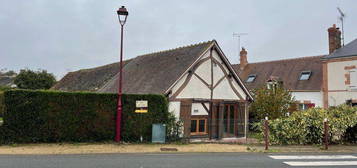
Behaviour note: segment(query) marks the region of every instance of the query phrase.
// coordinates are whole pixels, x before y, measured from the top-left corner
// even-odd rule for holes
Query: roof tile
[[[233,65],[233,67],[245,84],[250,90],[264,86],[267,80],[272,76],[277,77],[282,80],[285,88],[291,90],[317,91],[321,90],[322,80],[322,63],[321,58],[324,56],[314,56],[310,57],[305,57],[290,59],[272,61],[253,63],[249,63],[242,72],[239,68],[239,64]],[[304,71],[310,71],[312,72],[311,76],[309,80],[299,80],[300,74]],[[256,79],[252,82],[246,82],[247,77],[252,74],[256,75]]]
[[[197,58],[215,42],[213,41],[206,42],[169,50],[139,56],[135,58],[126,65],[123,70],[123,93],[134,94],[162,94],[179,78]],[[99,90],[99,92],[109,92],[114,93],[118,91],[118,80],[119,74],[116,74],[112,79]]]

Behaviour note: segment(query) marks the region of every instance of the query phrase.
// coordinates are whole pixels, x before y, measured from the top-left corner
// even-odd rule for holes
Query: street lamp
[[[117,11],[119,22],[121,26],[121,33],[120,60],[119,78],[118,95],[117,113],[116,118],[116,128],[115,141],[118,142],[121,140],[121,125],[122,107],[122,78],[123,60],[123,30],[124,24],[125,24],[127,19],[128,13],[127,9],[123,6],[122,7],[117,10]]]

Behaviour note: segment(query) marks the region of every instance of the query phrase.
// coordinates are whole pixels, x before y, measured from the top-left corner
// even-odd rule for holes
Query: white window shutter
[[[356,88],[357,90],[357,69],[354,69],[350,71],[350,85],[351,89],[355,90]]]

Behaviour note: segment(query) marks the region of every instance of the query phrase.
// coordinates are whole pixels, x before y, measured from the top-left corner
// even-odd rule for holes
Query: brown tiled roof
[[[119,63],[114,63],[90,69],[84,69],[66,74],[63,78],[54,85],[51,89],[57,90],[68,91],[95,91],[99,89],[101,87],[109,80],[118,73],[119,69]],[[127,60],[123,62],[125,66],[131,60]]]
[[[314,56],[310,57],[305,57],[272,61],[254,63],[250,63],[245,67],[243,71],[240,71],[239,64],[233,65],[233,67],[245,84],[250,90],[264,86],[266,81],[272,76],[280,79],[283,83],[285,88],[290,90],[301,91],[320,91],[322,84],[322,63],[321,58],[324,56]],[[300,74],[304,71],[311,71],[312,73],[309,80],[299,80]],[[249,75],[256,75],[256,78],[252,83],[246,82]]]
[[[205,51],[212,45],[216,42],[214,40],[206,42],[188,46],[178,48],[144,55],[136,57],[125,66],[123,72],[123,93],[142,94],[163,94],[194,62]],[[98,91],[101,92],[109,92],[113,93],[117,92],[118,88],[118,79],[119,75],[117,74],[107,83]]]

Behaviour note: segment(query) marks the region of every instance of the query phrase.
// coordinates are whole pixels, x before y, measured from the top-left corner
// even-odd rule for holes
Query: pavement
[[[337,154],[329,153],[318,154],[306,153],[248,153],[243,153],[154,153],[116,154],[92,154],[60,155],[0,155],[1,168],[85,168],[169,168],[233,168],[242,167],[246,168],[251,167],[278,167],[319,167],[347,167],[357,167],[357,153],[341,153]]]

